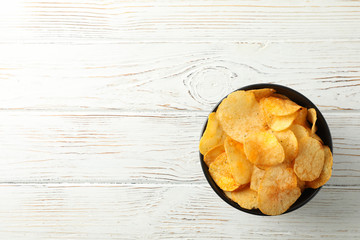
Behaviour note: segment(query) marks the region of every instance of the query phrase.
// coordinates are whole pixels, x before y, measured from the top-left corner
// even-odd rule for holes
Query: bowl
[[[317,134],[323,141],[325,145],[329,146],[332,153],[333,151],[332,140],[330,130],[327,123],[325,119],[317,107],[310,100],[300,93],[290,88],[281,85],[273,84],[267,84],[257,84],[245,86],[236,90],[248,90],[266,88],[271,88],[275,89],[277,93],[283,94],[296,103],[304,107],[309,108],[314,108],[317,113],[317,121],[316,123],[318,127]],[[217,194],[221,198],[227,203],[233,207],[237,209],[250,214],[256,215],[269,216],[264,214],[258,209],[254,209],[250,210],[242,208],[235,202],[226,197],[225,193],[217,185],[213,180],[209,173],[208,168],[203,159],[203,155],[199,152],[200,156],[201,165],[205,176],[208,182],[212,188]],[[321,187],[317,189],[306,188],[304,191],[294,204],[285,212],[283,214],[291,212],[303,206],[307,203],[320,191]],[[226,96],[216,105],[212,112],[216,111],[219,105],[227,96]],[[207,124],[207,120],[203,127],[201,135],[202,136],[205,130]]]

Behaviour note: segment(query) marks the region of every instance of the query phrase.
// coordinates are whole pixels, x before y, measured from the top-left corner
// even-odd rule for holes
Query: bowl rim
[[[316,110],[317,114],[317,122],[322,122],[325,128],[324,130],[328,136],[326,144],[330,149],[333,154],[333,147],[331,133],[328,124],[320,111],[312,101],[302,94],[295,90],[285,86],[276,84],[268,83],[258,83],[244,86],[229,93],[218,102],[215,106],[210,113],[215,112],[222,101],[230,94],[236,91],[241,90],[248,90],[266,88],[274,88],[277,93],[279,89],[293,93],[307,102],[310,106]],[[259,209],[251,209],[251,210],[240,207],[240,205],[230,199],[225,195],[224,191],[220,189],[211,177],[208,171],[208,167],[205,163],[203,159],[204,156],[199,152],[200,157],[200,161],[203,172],[207,181],[213,190],[220,198],[228,204],[237,209],[244,212],[255,215],[262,216],[271,216],[262,213]],[[298,209],[303,206],[316,196],[322,187],[315,189],[308,188],[304,190],[304,191],[295,203],[286,211],[280,215],[286,214]],[[205,130],[208,121],[208,117],[204,124],[201,133],[200,140]],[[307,197],[301,200],[301,198],[305,192]],[[296,101],[292,100],[293,101],[296,103]]]

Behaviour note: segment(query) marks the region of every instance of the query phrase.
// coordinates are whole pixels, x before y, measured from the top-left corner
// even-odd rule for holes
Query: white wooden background
[[[240,239],[360,239],[360,2],[355,0],[326,0],[322,1],[284,0],[231,1],[227,0],[74,0],[2,0],[0,7],[0,239]],[[334,143],[334,169],[332,178],[314,199],[305,206],[289,214],[273,217],[252,216],[230,207],[215,194],[205,180],[199,162],[197,146],[202,125],[215,103],[232,90],[249,84],[261,82],[282,84],[302,92],[320,108],[330,125]]]

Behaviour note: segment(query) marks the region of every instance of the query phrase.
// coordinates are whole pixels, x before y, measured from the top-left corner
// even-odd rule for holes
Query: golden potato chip
[[[260,182],[262,179],[266,171],[259,168],[254,165],[253,167],[253,171],[251,177],[250,185],[250,189],[255,190],[253,191],[258,191],[258,189]]]
[[[319,178],[316,179],[310,182],[308,182],[305,184],[309,187],[314,188],[314,189],[324,185],[330,178],[332,173],[333,158],[332,155],[330,148],[328,146],[324,146],[324,151],[325,159],[323,168],[320,174]]]
[[[252,170],[252,165],[247,159],[244,153],[243,146],[242,144],[237,142],[233,140],[229,137],[227,137],[224,143],[225,151],[226,151],[227,159],[229,163],[232,175],[236,182],[237,183],[241,185],[251,182],[250,181]]]
[[[285,131],[273,132],[273,133],[276,137],[282,146],[284,150],[285,154],[285,158],[284,162],[289,162],[293,161],[296,157],[298,153],[298,142],[296,137],[294,133],[290,130],[283,130]]]
[[[230,199],[231,199],[231,193],[233,192],[228,191],[224,191],[225,195]]]
[[[306,182],[301,180],[298,178],[297,179],[297,185],[301,191],[302,192],[305,190],[306,186]]]
[[[284,149],[273,134],[267,131],[260,131],[252,133],[245,140],[244,148],[247,159],[252,163],[260,167],[275,165],[280,163],[284,161],[285,157]]]
[[[314,133],[315,134],[313,134],[310,136],[317,140],[323,144],[323,141],[322,140],[318,135]]]
[[[219,144],[221,145],[218,145],[209,150],[204,156],[204,162],[205,162],[207,166],[211,166],[210,165],[218,156],[224,152],[225,152],[225,149],[223,144]]]
[[[260,107],[253,93],[249,92],[241,91],[237,91],[232,93],[226,98],[222,101],[217,110],[217,117],[225,133],[233,139],[241,143],[244,143],[244,138],[247,134],[251,132],[263,130],[265,127],[265,121],[262,116],[260,112]]]
[[[276,166],[281,166],[287,168],[292,168],[293,170],[293,167],[294,161],[287,161],[285,162],[284,160],[284,162]]]
[[[204,133],[200,140],[199,147],[200,153],[204,155],[212,148],[224,142],[226,136],[223,133],[223,131],[219,125],[219,123],[216,117],[216,113],[214,112],[209,115],[209,116],[207,125]]]
[[[281,164],[279,165],[270,167],[266,170],[262,180],[259,187],[262,185],[267,187],[272,185],[276,185],[280,190],[297,187],[297,177],[292,168],[288,168],[285,164]]]
[[[317,114],[315,109],[313,108],[312,108],[308,109],[308,111],[307,118],[310,123],[312,123],[311,132],[311,134],[314,134],[315,133],[317,129],[315,128],[317,128],[315,124],[316,124],[317,118]]]
[[[308,137],[309,135],[309,131],[303,126],[298,124],[295,124],[291,125],[289,129],[293,132],[299,142],[303,137]]]
[[[264,98],[260,100],[260,103],[263,109],[268,113],[272,115],[279,116],[283,116],[292,114],[299,110],[302,107],[290,100],[274,97],[267,97],[269,98]]]
[[[289,98],[284,95],[276,93],[274,93],[270,96],[277,98],[289,100]]]
[[[317,140],[311,137],[303,137],[299,142],[299,151],[298,155],[295,159],[294,166],[294,170],[297,176],[303,181],[312,181],[318,178],[323,168],[324,162],[324,152],[322,144]]]
[[[307,108],[303,107],[298,111],[298,114],[295,120],[294,120],[293,124],[297,124],[308,127],[307,118]]]
[[[297,199],[301,196],[301,192],[300,188],[296,187],[296,188],[287,189],[285,190],[279,191],[272,189],[263,190],[259,191],[258,199],[258,206],[262,213],[266,214],[267,215],[279,215],[287,211],[291,206],[291,205],[295,203]]]
[[[252,209],[257,208],[257,200],[258,202],[257,196],[257,192],[253,190],[252,190],[248,187],[241,189],[234,190],[236,191],[231,192],[231,197],[230,197],[233,201],[237,203],[243,208],[248,209]]]
[[[258,191],[258,206],[262,213],[269,215],[278,215],[283,213],[299,198],[301,194],[301,190],[297,186],[297,178],[294,172],[291,168],[286,168],[283,166],[275,166],[267,169],[260,184]]]
[[[263,113],[267,124],[272,130],[277,131],[281,131],[288,128],[293,122],[296,118],[298,113],[296,112],[292,114],[284,116],[277,116],[264,112]]]
[[[225,152],[220,155],[211,163],[209,168],[209,172],[212,178],[215,182],[222,190],[227,191],[232,191],[238,188],[240,185],[236,183],[231,173],[230,167],[227,161],[226,153]]]
[[[248,91],[254,93],[254,95],[257,101],[259,101],[261,98],[268,97],[274,93],[275,93],[275,90],[270,88],[262,88],[264,89],[260,89],[250,90]]]

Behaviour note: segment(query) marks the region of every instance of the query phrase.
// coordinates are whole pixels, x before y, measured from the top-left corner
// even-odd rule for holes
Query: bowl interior
[[[294,90],[284,86],[273,84],[255,84],[243,87],[237,90],[246,90],[266,88],[272,88],[276,90],[276,92],[282,94],[286,96],[296,103],[304,107],[309,108],[314,108],[317,113],[317,122],[318,130],[316,133],[323,141],[325,145],[329,146],[332,153],[333,151],[332,140],[330,131],[328,125],[325,120],[323,116],[316,106],[308,99],[305,96]],[[206,178],[210,185],[217,194],[226,202],[232,206],[240,210],[251,214],[267,216],[257,209],[251,210],[245,209],[239,206],[238,204],[227,198],[223,191],[216,184],[211,177],[209,173],[208,168],[203,160],[203,156],[200,152],[200,159],[202,168]],[[316,189],[306,188],[297,201],[284,213],[287,213],[293,211],[299,208],[311,200],[318,192],[321,188]],[[206,121],[202,131],[201,136],[202,136],[204,132],[206,127],[207,121]],[[223,99],[215,107],[212,112],[215,112]]]

